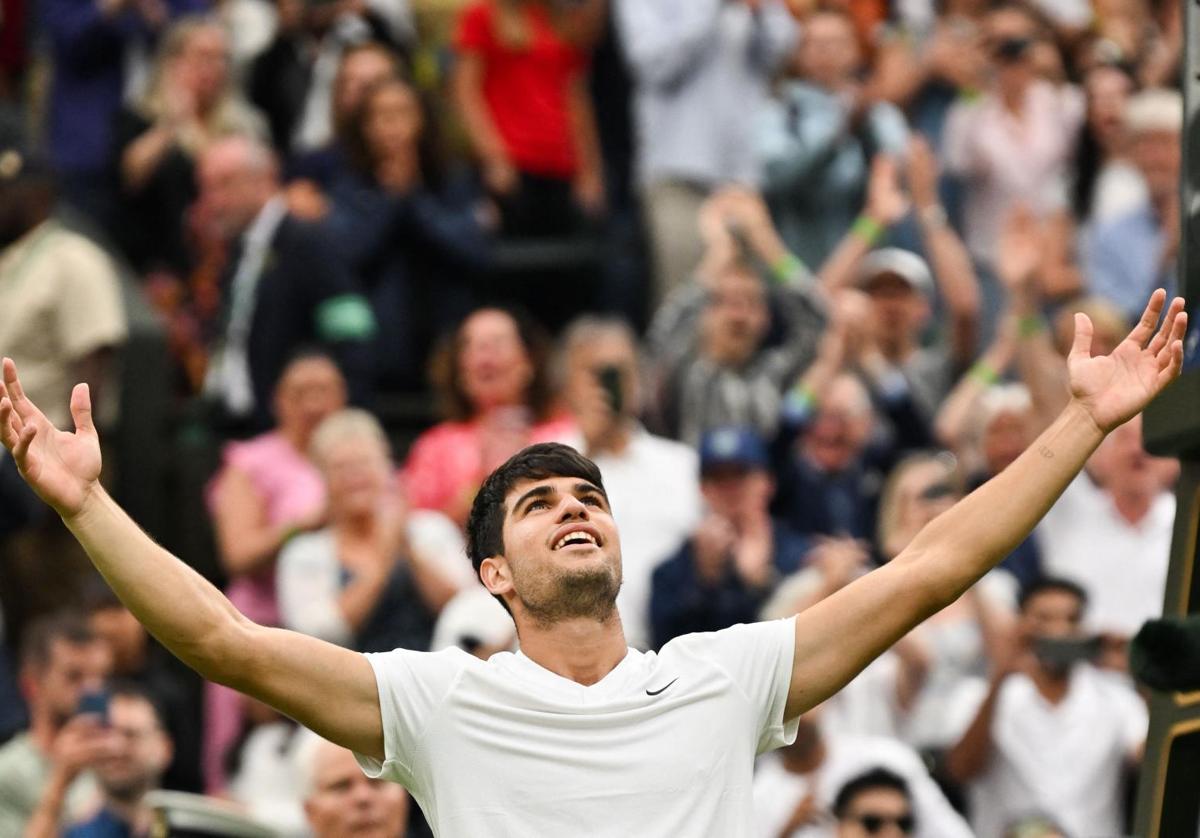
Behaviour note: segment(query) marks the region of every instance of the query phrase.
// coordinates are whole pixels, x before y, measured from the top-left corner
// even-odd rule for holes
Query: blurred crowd
[[[86,380],[107,438],[135,426],[134,454],[108,458],[106,481],[171,499],[162,541],[202,531],[199,567],[250,618],[364,651],[459,647],[484,658],[517,643],[511,620],[478,583],[464,554],[462,527],[481,479],[528,443],[566,441],[599,463],[622,537],[624,578],[618,604],[630,645],[652,650],[679,635],[794,614],[900,554],[923,525],[1013,461],[1067,403],[1066,362],[1076,310],[1090,314],[1096,354],[1120,342],[1154,287],[1178,287],[1182,4],[1161,0],[44,0],[3,0],[0,28],[0,354],[15,358],[30,396],[65,428],[70,384]],[[1163,604],[1178,464],[1146,454],[1138,417],[1112,434],[1031,536],[990,575],[867,668],[846,690],[802,718],[796,744],[760,759],[754,835],[1051,838],[1124,835],[1148,714],[1128,674],[1127,641]],[[0,836],[143,835],[156,789],[208,794],[288,836],[425,835],[425,825],[400,788],[367,780],[346,753],[232,691],[202,683],[165,654],[98,579],[66,531],[24,489],[10,460],[0,460]],[[144,392],[167,404],[162,426],[139,422]],[[202,469],[180,466],[189,443],[213,452]]]

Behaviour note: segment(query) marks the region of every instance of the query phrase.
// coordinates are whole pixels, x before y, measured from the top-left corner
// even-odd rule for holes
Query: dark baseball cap
[[[722,467],[739,467],[749,470],[768,469],[770,464],[767,447],[761,436],[752,428],[745,426],[730,426],[715,429],[705,432],[700,441],[699,452],[701,473],[705,474]]]

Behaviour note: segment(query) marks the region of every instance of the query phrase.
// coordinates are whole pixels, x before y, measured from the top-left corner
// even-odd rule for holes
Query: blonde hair
[[[944,478],[961,494],[963,485],[956,458],[948,452],[926,451],[912,454],[901,460],[892,470],[888,476],[881,493],[876,530],[877,543],[885,559],[892,558],[907,545],[895,543],[901,533],[904,499],[900,490],[907,476],[916,469],[933,464],[942,468]]]
[[[375,417],[367,411],[355,408],[347,408],[334,413],[324,419],[313,433],[309,446],[309,454],[319,467],[324,467],[325,462],[331,448],[340,443],[349,440],[368,440],[377,444],[384,456],[390,460],[391,454],[391,446],[383,427]]]

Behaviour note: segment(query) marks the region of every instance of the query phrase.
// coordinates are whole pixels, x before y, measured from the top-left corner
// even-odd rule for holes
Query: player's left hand
[[[1071,394],[1074,401],[1083,408],[1102,432],[1107,433],[1127,421],[1138,413],[1179,375],[1182,366],[1183,340],[1187,322],[1183,298],[1173,299],[1161,325],[1156,329],[1166,298],[1166,292],[1159,288],[1152,295],[1146,309],[1135,328],[1109,355],[1092,357],[1090,353],[1093,331],[1092,323],[1085,314],[1075,313],[1075,337],[1068,359]]]

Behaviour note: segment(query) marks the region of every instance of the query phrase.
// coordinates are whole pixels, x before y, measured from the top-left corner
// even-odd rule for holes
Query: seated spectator
[[[142,273],[161,270],[182,278],[194,263],[187,241],[187,214],[197,195],[195,168],[199,156],[214,140],[232,135],[265,136],[263,121],[242,99],[229,72],[229,40],[223,25],[213,17],[184,17],[172,25],[163,37],[146,95],[119,115],[115,133],[121,203],[125,213],[119,224],[119,239],[131,263]]]
[[[109,647],[112,660],[112,676],[122,682],[145,692],[161,711],[163,727],[172,744],[172,757],[162,777],[163,788],[199,793],[203,786],[201,771],[201,682],[191,671],[181,667],[157,642],[150,638],[145,629],[107,586],[102,584],[89,593],[85,605],[89,627]]]
[[[437,651],[453,647],[459,648],[485,661],[500,651],[514,651],[516,647],[516,631],[512,618],[496,598],[480,585],[465,587],[449,601],[439,614],[429,651]]]
[[[312,735],[296,756],[305,813],[314,838],[403,838],[410,805],[409,798],[403,787],[391,781],[366,778],[351,751]]]
[[[901,777],[885,769],[875,769],[849,781],[838,792],[834,799],[833,814],[838,824],[835,838],[865,838],[870,835],[884,838],[897,838],[915,834],[917,826],[908,785]]]
[[[683,444],[652,435],[640,425],[643,386],[636,337],[625,321],[586,315],[569,325],[562,340],[561,359],[565,372],[565,398],[579,424],[580,438],[570,443],[597,464],[603,474],[610,506],[622,529],[622,585],[616,601],[628,645],[643,649],[649,647],[649,612],[651,577],[655,567],[679,548],[700,521],[702,502],[698,482],[699,468],[695,451]]]
[[[738,623],[753,622],[781,574],[791,574],[801,566],[811,544],[768,514],[773,487],[766,445],[750,427],[727,427],[705,433],[700,445],[700,488],[708,510],[687,542],[653,571],[650,598],[650,626],[655,649],[677,636],[693,632],[716,631]]]
[[[308,836],[300,795],[296,787],[294,757],[310,734],[292,720],[283,716],[270,707],[246,696],[240,696],[242,729],[226,754],[225,762],[228,784],[223,795],[243,807],[252,818],[275,829],[281,836]]]
[[[99,642],[82,617],[69,611],[37,619],[28,627],[22,644],[20,660],[20,682],[29,710],[30,727],[0,748],[0,835],[20,836],[34,814],[44,791],[53,783],[65,788],[64,820],[71,821],[85,816],[96,795],[96,782],[91,772],[79,773],[78,768],[92,768],[110,743],[93,719],[79,714],[82,696],[100,691],[112,665],[106,646]],[[71,761],[73,781],[64,780],[64,759]]]
[[[1125,125],[1130,137],[1130,156],[1145,181],[1146,198],[1127,212],[1095,224],[1083,233],[1080,250],[1089,291],[1111,302],[1131,321],[1141,312],[1133,301],[1141,294],[1147,294],[1157,287],[1175,288],[1179,239],[1179,188],[1183,110],[1181,94],[1172,90],[1148,90],[1133,96],[1126,107]]]
[[[904,115],[890,103],[872,100],[859,80],[863,58],[850,14],[831,7],[809,15],[789,67],[789,76],[762,111],[757,128],[756,146],[763,172],[763,192],[788,249],[809,265],[823,264],[853,223],[865,196],[871,158],[876,154],[902,155],[909,135]]]
[[[396,484],[387,437],[376,419],[362,410],[345,410],[326,418],[312,435],[311,453],[325,480],[328,502],[328,527],[294,537],[281,550],[277,570],[280,610],[283,626],[364,652],[388,651],[399,648],[428,651],[437,613],[461,588],[472,583],[473,576],[459,529],[440,512],[409,509],[401,489]]]
[[[53,779],[44,789],[36,811],[25,831],[25,838],[102,838],[148,834],[155,818],[145,799],[148,793],[160,787],[162,775],[172,758],[172,742],[164,727],[164,716],[150,695],[133,684],[117,682],[106,690],[107,706],[104,717],[83,716],[91,726],[90,733],[103,743],[91,767],[101,794],[101,804],[98,812],[60,832],[58,826],[63,820],[68,789],[86,765],[69,752],[59,752],[54,760]]]
[[[884,770],[902,779],[908,790],[916,828],[911,834],[917,838],[969,838],[973,834],[963,819],[952,807],[929,774],[917,753],[895,739],[827,733],[822,727],[821,708],[816,708],[797,720],[798,731],[794,742],[760,759],[753,783],[755,814],[754,835],[764,838],[830,838],[841,835],[839,824],[835,823],[838,792],[854,779],[873,771]]]
[[[559,409],[549,378],[547,340],[535,323],[520,315],[499,308],[482,308],[469,315],[435,355],[431,369],[435,387],[440,391],[445,420],[420,436],[413,444],[404,468],[404,480],[410,503],[416,508],[439,510],[460,524],[465,523],[475,492],[489,473],[522,448],[533,443],[567,439],[575,430],[574,422]]]
[[[330,186],[331,210],[327,227],[367,294],[381,328],[374,337],[372,363],[378,385],[386,390],[420,391],[425,364],[437,338],[458,323],[472,309],[472,298],[491,257],[491,225],[487,223],[488,205],[468,179],[453,177],[441,167],[432,120],[413,85],[396,77],[388,77],[367,88],[343,133],[347,168]]]
[[[755,117],[766,100],[769,84],[796,41],[797,29],[784,0],[657,0],[617,0],[615,7],[618,30],[634,81],[635,134],[639,139],[635,164],[642,189],[654,266],[651,311],[692,274],[702,257],[703,243],[696,223],[701,205],[714,190],[728,183],[754,184],[759,178],[752,140]]]
[[[587,86],[586,66],[597,26],[586,21],[605,5],[593,0],[567,6],[535,0],[475,0],[464,7],[457,34],[453,92],[470,143],[481,164],[485,185],[500,206],[503,233],[508,236],[558,236],[573,233],[583,215],[598,215],[604,208],[604,189],[598,136]]]
[[[942,721],[948,728],[964,731],[947,756],[946,765],[951,777],[968,784],[972,827],[980,838],[999,838],[1010,823],[1037,813],[1052,815],[1069,835],[1122,835],[1122,780],[1126,769],[1139,761],[1147,730],[1147,710],[1139,696],[1119,677],[1099,670],[1089,661],[1101,648],[1087,639],[1082,629],[1087,596],[1076,583],[1049,577],[1024,591],[1014,652],[986,683],[982,679],[962,685]]]
[[[377,327],[370,308],[345,264],[336,255],[336,246],[317,228],[290,216],[281,192],[277,162],[268,147],[245,137],[216,141],[205,150],[197,168],[201,204],[229,243],[238,245],[236,257],[226,266],[222,302],[223,328],[216,340],[204,389],[216,405],[218,420],[232,436],[266,431],[271,425],[271,394],[290,357],[300,346],[322,345],[338,360],[356,404],[366,400],[371,388],[370,343]]]
[[[70,429],[73,422],[65,409],[73,384],[83,380],[100,403],[92,403],[98,423],[112,419],[116,398],[109,388],[114,351],[126,341],[127,327],[120,280],[111,259],[88,239],[64,226],[54,215],[57,202],[54,178],[43,165],[14,149],[0,151],[0,353],[31,370],[27,393],[51,406],[46,415],[59,428]],[[45,507],[14,483],[0,490],[0,518],[12,516],[9,530],[0,526],[0,599],[17,641],[20,627],[36,616],[79,602],[85,580],[93,575],[90,564],[56,516],[43,514]],[[48,554],[59,558],[55,564],[45,561]],[[10,479],[0,475],[0,484]]]
[[[326,517],[326,494],[321,474],[309,458],[309,445],[313,433],[322,420],[345,406],[345,383],[335,364],[325,355],[307,353],[296,356],[285,368],[276,388],[274,403],[278,422],[276,430],[245,442],[229,443],[224,453],[224,463],[211,484],[208,497],[221,565],[231,581],[226,593],[237,608],[249,618],[263,625],[279,625],[274,563],[279,550],[293,534],[319,527]],[[240,699],[233,690],[206,683],[205,780],[209,790],[221,789],[223,753],[240,729]]]

